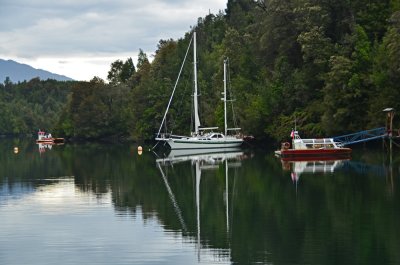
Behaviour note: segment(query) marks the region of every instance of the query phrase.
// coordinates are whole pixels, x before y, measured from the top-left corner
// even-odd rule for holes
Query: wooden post
[[[383,111],[387,113],[386,126],[386,128],[390,137],[394,136],[393,135],[393,121],[395,113],[395,112],[393,108],[387,108],[383,110]]]
[[[390,156],[391,154],[392,156],[392,147],[393,129],[393,120],[395,113],[395,112],[394,108],[386,108],[382,111],[386,113],[387,113],[386,122],[386,128],[387,136],[389,139]]]
[[[382,111],[386,113],[387,113],[386,122],[386,128],[387,134],[389,138],[392,138],[393,134],[393,121],[395,113],[395,112],[394,108],[387,108]]]

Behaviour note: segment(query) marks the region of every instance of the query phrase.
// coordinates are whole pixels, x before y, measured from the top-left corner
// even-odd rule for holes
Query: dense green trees
[[[107,78],[112,84],[116,84],[125,83],[135,72],[135,67],[133,63],[132,58],[128,58],[125,62],[118,60],[112,63],[110,71],[109,70]]]
[[[199,20],[196,29],[199,36],[199,82],[202,93],[202,122],[209,126],[218,123],[221,106],[218,95],[222,85],[222,61],[224,57],[230,57],[232,74],[231,80],[236,97],[236,104],[239,121],[245,132],[259,137],[286,138],[296,119],[300,130],[305,134],[317,136],[328,135],[360,130],[383,124],[382,109],[387,106],[398,108],[396,82],[395,74],[390,76],[390,69],[395,72],[398,55],[398,44],[396,26],[398,5],[397,1],[371,1],[366,4],[362,1],[326,1],[322,0],[282,1],[266,0],[255,1],[238,0],[228,1],[226,14],[211,15]],[[168,92],[159,82],[165,78],[155,60],[149,69],[148,81],[152,80],[155,87],[147,86],[148,92],[141,95],[148,99],[161,91]],[[169,51],[171,56],[182,55],[183,49],[182,44],[188,42],[190,35],[186,34],[185,38],[177,41],[176,46],[180,51]],[[182,118],[175,122],[176,130],[183,130],[183,124],[191,122]],[[164,61],[163,68],[176,69],[176,59],[172,62]],[[157,112],[164,109],[156,109],[153,104],[146,111],[154,113],[153,118]],[[164,47],[160,45],[157,53],[164,53]],[[145,131],[154,132],[149,126]],[[167,79],[171,80],[170,72]]]
[[[127,126],[129,121],[128,116],[128,103],[127,95],[129,91],[125,85],[114,86],[113,84],[105,84],[102,79],[95,77],[89,82],[78,82],[73,85],[70,97],[64,109],[58,124],[58,132],[69,137],[73,137],[89,139],[97,139],[106,138],[114,136],[119,137],[128,135],[128,131]]]
[[[33,133],[40,129],[45,130],[52,130],[59,119],[61,111],[65,103],[69,90],[69,82],[60,82],[53,80],[40,81],[37,77],[27,82],[14,84],[9,80],[5,80],[4,84],[0,84],[0,108],[1,112],[0,119],[0,135],[23,134]]]
[[[140,50],[136,67],[131,59],[114,61],[108,74],[108,84],[98,79],[83,83],[70,83],[70,97],[64,99],[49,97],[45,105],[32,103],[27,105],[25,95],[32,94],[31,100],[37,100],[38,92],[31,91],[45,81],[33,80],[27,83],[15,85],[7,81],[1,87],[0,102],[4,113],[0,119],[1,132],[25,132],[38,127],[50,127],[58,117],[57,130],[67,136],[98,138],[114,136],[129,136],[135,139],[150,139],[157,132],[194,29],[198,34],[198,81],[200,93],[201,122],[205,126],[221,125],[222,104],[220,100],[223,78],[222,62],[226,56],[230,58],[231,83],[239,124],[245,134],[252,134],[261,139],[269,138],[280,140],[287,137],[295,121],[303,136],[326,136],[371,128],[384,125],[384,117],[380,110],[386,107],[400,108],[399,66],[400,50],[400,2],[396,0],[347,1],[309,0],[228,0],[226,12],[199,18],[196,26],[179,40],[160,40],[152,61]],[[179,134],[190,133],[191,116],[192,64],[188,62],[184,67],[167,120],[166,131]],[[22,96],[14,97],[14,87],[18,87]],[[51,119],[43,119],[42,112],[50,113]],[[64,107],[54,106],[63,103]]]

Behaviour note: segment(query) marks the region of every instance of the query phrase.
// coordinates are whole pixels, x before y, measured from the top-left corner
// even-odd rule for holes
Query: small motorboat
[[[317,157],[346,157],[350,156],[352,149],[343,147],[339,142],[335,142],[333,138],[311,139],[303,139],[299,136],[298,131],[292,131],[292,145],[288,142],[282,143],[281,149],[275,152],[276,155],[282,158],[286,158],[291,157],[291,158],[300,157],[311,157],[314,159]]]
[[[64,138],[56,138],[52,137],[51,133],[46,134],[44,131],[39,130],[38,135],[38,139],[36,141],[37,143],[41,143],[52,144],[64,143]]]

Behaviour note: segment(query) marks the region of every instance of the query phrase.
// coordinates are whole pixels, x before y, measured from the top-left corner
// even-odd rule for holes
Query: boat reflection
[[[241,161],[249,157],[239,148],[230,148],[228,149],[219,149],[187,150],[173,150],[164,158],[157,159],[156,162],[162,176],[172,204],[173,205],[177,216],[181,224],[183,231],[187,233],[187,227],[183,217],[183,215],[175,196],[169,184],[167,176],[162,167],[170,167],[176,164],[190,161],[195,170],[195,188],[196,216],[197,231],[196,240],[196,248],[198,256],[200,262],[202,245],[201,240],[200,204],[201,190],[200,192],[202,171],[207,170],[214,170],[219,169],[219,165],[223,165],[225,170],[225,191],[223,195],[223,198],[226,210],[226,226],[228,243],[230,240],[230,234],[229,195],[234,193],[229,193],[229,168],[237,168],[241,166]],[[230,248],[229,246],[228,257],[230,260]]]
[[[239,148],[229,148],[225,149],[204,149],[182,150],[171,150],[169,154],[166,157],[157,159],[156,162],[165,165],[167,164],[172,165],[178,163],[187,161],[191,161],[193,163],[191,164],[198,163],[201,165],[201,169],[211,168],[218,168],[218,165],[222,163],[227,160],[229,160],[230,167],[234,166],[235,161],[237,162],[242,160],[247,157],[243,151]]]
[[[52,144],[50,144],[38,143],[37,146],[38,144],[38,149],[40,154],[41,154],[45,152],[47,151],[45,150],[51,150],[52,148]]]
[[[56,145],[62,145],[62,143],[54,144],[56,143],[37,143],[38,147],[38,150],[40,154],[44,153],[44,152],[52,150],[53,146]]]
[[[291,171],[291,177],[293,182],[297,183],[299,179],[301,174],[306,173],[332,173],[336,170],[344,166],[346,161],[350,160],[349,158],[337,159],[327,158],[324,160],[281,160],[283,170]]]

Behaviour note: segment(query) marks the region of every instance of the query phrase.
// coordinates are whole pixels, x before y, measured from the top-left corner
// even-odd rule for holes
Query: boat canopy
[[[219,128],[220,127],[201,127],[203,128],[198,128],[199,131],[211,130],[215,130]]]

